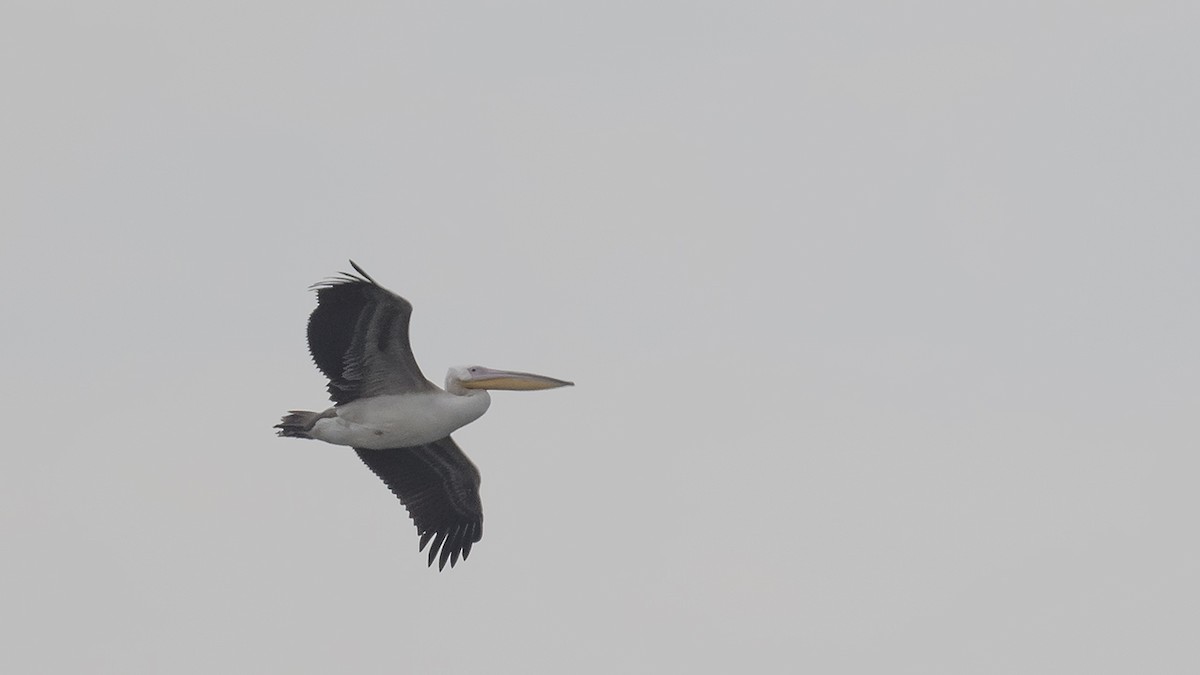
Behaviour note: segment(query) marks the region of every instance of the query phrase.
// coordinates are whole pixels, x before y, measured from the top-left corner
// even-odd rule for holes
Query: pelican
[[[351,260],[356,274],[345,273],[314,285],[318,303],[307,323],[308,346],[314,363],[329,380],[327,389],[334,406],[322,412],[290,410],[276,426],[278,436],[311,439],[352,447],[363,461],[404,504],[417,529],[422,551],[429,543],[428,566],[438,559],[439,571],[467,558],[472,546],[483,537],[479,471],[449,435],[484,414],[490,406],[489,390],[540,390],[574,385],[566,381],[534,374],[475,366],[450,367],[442,390],[424,377],[414,358],[408,335],[412,304],[384,288]]]

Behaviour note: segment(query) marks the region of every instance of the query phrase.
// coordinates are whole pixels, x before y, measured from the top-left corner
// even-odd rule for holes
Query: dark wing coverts
[[[390,394],[398,394],[434,389],[433,385],[423,376],[412,354],[408,333],[412,307],[410,303],[380,286],[356,264],[350,261],[358,275],[347,273],[314,286],[318,297],[318,305],[311,315],[308,324],[308,343],[314,362],[329,380],[328,390],[333,403],[340,405],[361,398]]]
[[[432,541],[428,556],[429,566],[437,559],[442,570],[448,559],[452,568],[461,556],[465,561],[473,544],[482,538],[482,509],[479,497],[480,475],[477,469],[449,436],[433,443],[413,447],[378,450],[355,448],[356,452],[371,470],[381,478],[406,507],[418,530],[421,551]]]

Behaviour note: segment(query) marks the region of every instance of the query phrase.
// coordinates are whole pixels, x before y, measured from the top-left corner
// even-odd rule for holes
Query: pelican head
[[[574,382],[524,372],[501,370],[477,366],[462,366],[451,368],[446,376],[446,390],[455,393],[467,394],[467,390],[519,390],[523,391],[548,389],[566,386],[573,386]]]

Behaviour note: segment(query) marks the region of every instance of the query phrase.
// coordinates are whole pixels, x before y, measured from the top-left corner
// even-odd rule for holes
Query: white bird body
[[[465,395],[456,395],[440,389],[435,390],[358,399],[331,409],[316,422],[309,433],[313,438],[333,444],[376,450],[423,445],[439,440],[482,416],[490,406],[490,396],[486,390],[471,390]]]

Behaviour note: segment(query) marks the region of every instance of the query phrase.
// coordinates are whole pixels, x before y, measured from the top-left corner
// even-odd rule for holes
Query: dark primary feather
[[[380,286],[356,264],[350,261],[358,275],[347,273],[314,286],[318,297],[318,306],[311,314],[308,325],[308,341],[313,360],[329,380],[328,390],[333,403],[340,405],[361,398],[389,394],[398,394],[432,389],[433,385],[422,374],[412,354],[408,331],[412,308],[411,303]]]
[[[461,556],[465,561],[473,544],[482,538],[482,509],[479,497],[480,475],[477,469],[449,436],[436,442],[420,446],[380,450],[355,448],[359,456],[373,472],[381,478],[406,507],[418,530],[421,551],[432,542],[428,556],[430,567],[437,558],[440,571],[449,562],[452,568]]]

